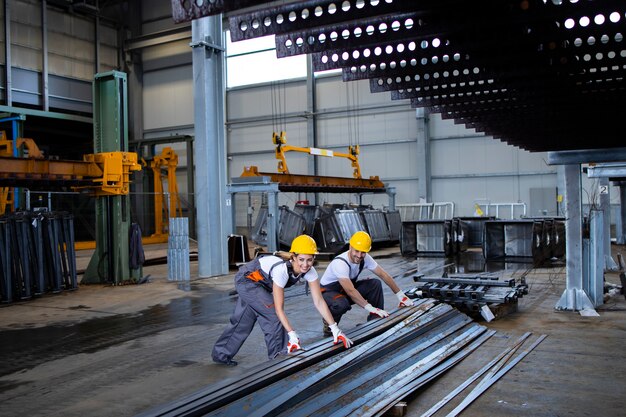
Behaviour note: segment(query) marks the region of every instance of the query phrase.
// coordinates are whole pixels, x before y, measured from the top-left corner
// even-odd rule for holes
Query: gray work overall
[[[285,353],[288,340],[288,336],[277,315],[275,309],[272,291],[273,282],[271,277],[272,269],[282,263],[286,263],[288,267],[289,277],[286,288],[297,282],[300,277],[293,277],[290,261],[280,261],[273,265],[268,273],[262,272],[259,260],[255,259],[241,267],[235,277],[235,287],[239,296],[235,309],[230,319],[230,323],[215,344],[212,351],[213,361],[225,363],[234,357],[252,331],[257,320],[264,334],[269,359],[274,359],[279,353]]]
[[[327,304],[335,322],[339,323],[342,315],[349,311],[354,303],[348,296],[339,282],[335,282],[321,287],[322,295]],[[374,307],[384,309],[384,296],[380,280],[376,279],[357,280],[363,269],[363,262],[362,262],[357,273],[354,277],[349,277],[356,290]],[[378,318],[378,315],[373,314],[369,314],[367,320]],[[345,262],[349,266],[351,265],[344,258],[338,257],[334,259]],[[349,271],[352,271],[350,267]]]

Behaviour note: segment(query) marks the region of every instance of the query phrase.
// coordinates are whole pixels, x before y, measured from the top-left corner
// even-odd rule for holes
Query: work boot
[[[231,359],[229,359],[225,361],[221,361],[213,359],[213,360],[215,363],[227,366],[237,366],[238,364],[239,363]]]
[[[332,331],[331,331],[329,326],[327,322],[323,319],[323,332],[324,336],[332,336]]]

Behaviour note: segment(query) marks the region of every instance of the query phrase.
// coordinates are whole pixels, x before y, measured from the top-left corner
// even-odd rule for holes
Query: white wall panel
[[[164,128],[174,126],[193,125],[194,121],[193,108],[193,92],[191,80],[192,67],[188,66],[166,69],[156,72],[151,72],[144,75],[143,103],[144,109],[143,122],[145,130]]]
[[[432,175],[450,175],[455,174],[462,175],[468,173],[480,173],[484,174],[503,173],[556,172],[555,168],[546,165],[544,161],[546,157],[546,153],[531,153],[511,146],[487,136],[487,137],[465,138],[441,140],[431,140],[432,166]]]
[[[475,202],[488,203],[525,203],[528,207],[530,200],[530,188],[546,188],[551,187],[556,188],[556,173],[547,175],[488,177],[446,178],[433,180],[433,201],[451,201],[455,203],[458,216],[468,216],[473,215]]]
[[[369,80],[363,80],[347,82],[343,82],[341,76],[337,76],[321,77],[317,79],[316,83],[317,87],[317,109],[321,110],[350,107],[351,109],[380,104],[391,104],[390,93],[370,93]]]
[[[473,173],[486,173],[509,172],[515,171],[517,163],[514,148],[505,145],[488,137],[482,138],[465,138],[453,140],[431,140],[432,168],[432,176],[443,175]]]
[[[161,69],[192,64],[192,58],[191,49],[189,46],[189,40],[179,40],[181,41],[171,42],[160,45],[148,47],[141,50],[142,56],[142,60],[144,72],[149,72]]]
[[[384,141],[391,142],[399,140],[415,139],[417,135],[417,124],[414,117],[415,111],[407,104],[406,108],[376,109],[362,111],[357,114],[348,113],[344,112],[332,115],[319,115],[317,125],[319,147],[347,146],[351,144],[365,144],[374,142],[378,143]]]
[[[473,129],[468,129],[463,125],[454,124],[454,121],[448,119],[444,120],[439,113],[430,114],[430,134],[432,138],[462,137],[465,136],[483,136],[483,133],[478,133]]]
[[[229,90],[227,104],[227,114],[229,120],[233,120],[266,116],[270,118],[292,113],[303,112],[306,110],[306,86],[304,82],[300,81],[292,81],[273,86],[266,84],[243,89],[239,88]]]
[[[228,153],[247,152],[267,151],[274,152],[275,146],[272,141],[273,129],[271,124],[255,125],[228,125]],[[285,124],[287,137],[287,142],[289,145],[306,147],[307,138],[306,121],[293,121]],[[289,157],[294,153],[288,153],[287,159],[289,162]]]
[[[365,179],[371,176],[377,176],[382,179],[387,178],[398,178],[415,177],[417,173],[415,161],[416,156],[415,144],[403,143],[394,145],[371,145],[365,146],[360,149],[359,162],[362,175]],[[352,178],[353,174],[353,169],[350,162],[347,158],[335,157],[331,158],[327,157],[318,157],[319,163],[319,175],[346,177]],[[347,151],[340,149],[336,151],[345,153]]]

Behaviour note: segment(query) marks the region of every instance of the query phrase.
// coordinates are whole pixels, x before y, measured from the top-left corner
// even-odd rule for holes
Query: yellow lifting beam
[[[361,179],[362,177],[358,160],[359,150],[359,145],[348,146],[348,153],[342,153],[324,149],[309,147],[299,147],[287,145],[286,133],[282,130],[279,134],[275,132],[273,134],[273,142],[276,146],[275,153],[276,159],[278,159],[278,172],[285,174],[290,174],[287,165],[285,157],[285,153],[291,151],[301,152],[316,156],[336,157],[340,157],[349,159],[353,168],[353,178],[357,179]]]

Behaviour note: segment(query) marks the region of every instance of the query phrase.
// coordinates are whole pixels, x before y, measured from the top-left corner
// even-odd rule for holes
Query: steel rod
[[[519,347],[532,333],[527,332],[517,340],[515,344],[502,352],[482,368],[447,395],[440,401],[423,413],[421,417],[429,417],[440,409],[459,393],[472,383],[496,364],[496,363]]]
[[[541,335],[533,344],[521,353],[506,366],[498,372],[487,382],[471,392],[454,410],[447,415],[447,417],[452,417],[456,416],[468,406],[479,396],[498,380],[514,366],[518,363],[548,336],[546,335]]]

